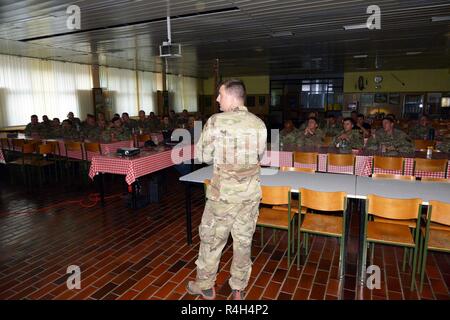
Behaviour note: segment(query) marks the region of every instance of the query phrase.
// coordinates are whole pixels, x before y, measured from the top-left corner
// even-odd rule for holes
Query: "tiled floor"
[[[161,202],[134,212],[125,207],[122,181],[118,176],[114,181],[108,180],[109,194],[117,195],[109,198],[104,209],[98,205],[84,209],[77,200],[85,199],[84,206],[88,205],[87,196],[96,190],[91,184],[88,191],[71,191],[63,187],[46,187],[39,192],[29,193],[23,192],[21,187],[10,185],[2,179],[0,186],[0,299],[197,299],[185,292],[185,285],[188,280],[195,278],[195,260],[197,256],[199,240],[197,230],[204,204],[202,187],[195,188],[192,196],[193,224],[193,246],[186,245],[184,187],[178,182],[176,172],[169,168],[167,174],[170,193],[166,193]],[[331,238],[314,237],[309,257],[301,256],[301,267],[298,271],[295,265],[288,267],[286,254],[286,234],[278,231],[275,239],[271,231],[266,231],[264,246],[260,245],[259,230],[255,234],[252,254],[254,262],[247,298],[254,299],[449,299],[450,277],[450,255],[433,253],[429,255],[425,284],[422,294],[410,290],[409,266],[405,273],[401,272],[403,251],[384,246],[376,246],[374,263],[381,266],[381,289],[361,289],[356,280],[356,268],[358,221],[356,213],[352,213],[351,228],[348,244],[345,281],[338,280],[338,265],[339,253],[337,241]],[[229,299],[231,291],[227,282],[232,258],[232,246],[230,241],[224,250],[216,283],[218,299]],[[69,290],[66,285],[67,269],[71,265],[78,265],[81,269],[81,290]],[[27,212],[45,207],[52,207],[46,210]],[[3,170],[0,177],[6,177]]]

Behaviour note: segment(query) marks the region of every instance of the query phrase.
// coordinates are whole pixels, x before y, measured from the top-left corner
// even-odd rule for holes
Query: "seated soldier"
[[[44,129],[42,125],[38,121],[38,116],[36,115],[32,115],[31,118],[31,122],[28,124],[27,125],[25,129],[25,135],[28,136],[40,137],[44,132]]]
[[[145,112],[144,110],[140,110],[138,114],[139,118],[137,121],[138,128],[141,134],[142,133],[150,133],[150,123],[148,119],[146,117]]]
[[[449,153],[450,153],[450,136],[445,136],[442,141],[437,145],[437,149],[442,152]]]
[[[164,131],[170,131],[175,129],[172,122],[171,122],[169,117],[166,114],[164,117],[163,115],[163,120],[161,124],[161,130]]]
[[[412,142],[408,135],[402,131],[394,128],[394,122],[393,118],[389,117],[385,117],[382,121],[383,128],[376,131],[375,135],[369,138],[367,145],[367,150],[380,150],[388,153],[395,154],[399,152],[403,152],[406,153],[414,151],[414,147]]]
[[[48,138],[53,139],[62,138],[62,129],[61,127],[59,118],[54,118],[51,123],[51,128],[49,131]]]
[[[120,117],[114,117],[111,121],[113,126],[107,130],[103,131],[102,136],[103,141],[108,142],[112,142],[130,140],[131,138],[131,133],[127,128],[122,125],[122,122]]]
[[[429,119],[427,115],[422,115],[419,120],[419,121],[418,125],[414,127],[410,130],[409,135],[412,139],[423,140],[427,140],[429,137],[431,131],[434,130],[430,123]]]
[[[284,128],[281,130],[280,135],[280,147],[282,146],[291,145],[295,145],[297,141],[299,133],[299,131],[294,125],[292,121],[293,120],[285,120],[284,124]]]
[[[67,119],[62,122],[61,137],[62,138],[68,140],[78,140],[79,138],[79,132],[74,128],[72,122],[69,120]]]
[[[130,132],[134,132],[134,131],[138,132],[138,130],[139,126],[137,121],[133,119],[130,119],[130,118],[127,112],[123,112],[122,115],[122,122],[124,127]]]
[[[80,135],[85,139],[92,141],[99,141],[101,137],[101,133],[102,129],[96,123],[94,115],[90,114],[88,114],[86,120],[82,125],[81,131]]]
[[[326,121],[325,125],[323,129],[325,136],[330,137],[334,137],[341,133],[342,129],[343,129],[341,124],[337,122],[337,121],[336,117],[332,114],[331,114],[326,117]]]
[[[371,126],[369,123],[365,122],[365,118],[363,114],[358,114],[357,117],[357,121],[353,129],[359,131],[360,135],[364,138],[369,138],[371,130]]]
[[[314,111],[310,112],[309,111],[306,121],[305,121],[300,125],[299,130],[302,131],[306,128],[308,124],[308,120],[311,118],[315,118],[318,125],[319,125],[318,118],[318,112],[312,112]]]
[[[74,117],[74,116],[73,112],[69,112],[67,116],[69,118],[67,119],[71,121],[73,127],[78,130],[80,128],[81,124],[81,122],[79,118]]]
[[[350,149],[358,149],[362,148],[364,144],[363,137],[358,130],[353,130],[354,125],[352,118],[349,117],[344,119],[343,126],[344,130],[340,132],[340,134],[335,137],[333,141],[333,145],[339,148]]]
[[[298,140],[297,141],[297,145],[301,147],[306,146],[311,146],[318,147],[322,146],[322,145],[324,141],[324,136],[323,131],[318,128],[318,124],[316,118],[312,117],[308,119],[306,128],[302,131],[300,131]]]
[[[159,119],[155,114],[154,112],[150,112],[148,119],[150,126],[151,133],[152,132],[156,132],[160,130],[160,126],[161,124]]]

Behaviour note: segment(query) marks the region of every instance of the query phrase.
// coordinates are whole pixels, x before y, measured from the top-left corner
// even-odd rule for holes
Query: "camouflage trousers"
[[[206,203],[199,231],[200,239],[201,240],[198,259],[196,260],[197,270],[196,282],[200,288],[204,290],[212,288],[215,284],[217,272],[223,248],[226,244],[230,233],[230,231],[233,239],[233,258],[230,271],[231,275],[229,282],[231,288],[237,290],[242,290],[246,288],[251,274],[252,265],[251,256],[251,246],[259,211],[259,202],[250,201],[239,203],[227,203],[220,201],[213,201],[208,199]]]

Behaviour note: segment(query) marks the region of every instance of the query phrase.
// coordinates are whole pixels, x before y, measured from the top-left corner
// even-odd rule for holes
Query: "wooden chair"
[[[4,156],[5,160],[5,162],[8,162],[9,160],[10,145],[9,140],[8,138],[0,138],[0,146]]]
[[[100,143],[96,142],[86,142],[84,143],[85,159],[88,160],[88,152],[96,153],[100,155],[102,154],[101,147]]]
[[[329,170],[328,171],[329,166],[351,166],[353,167],[351,175],[355,173],[355,162],[356,156],[353,154],[344,154],[328,153],[327,156],[327,173]]]
[[[318,153],[316,152],[300,152],[296,151],[298,152],[294,152],[294,163],[297,162],[297,163],[306,164],[311,164],[315,165],[315,169],[317,172],[318,166]]]
[[[374,173],[375,169],[386,170],[401,171],[401,174],[405,173],[404,172],[404,159],[402,158],[396,157],[392,157],[374,156],[373,159],[372,174]]]
[[[280,167],[280,171],[287,172],[294,172],[305,173],[314,174],[316,171],[312,168],[307,168],[287,167]],[[295,199],[291,199],[291,212],[298,214],[299,212],[299,201]],[[273,206],[272,208],[276,210],[283,210],[287,211],[287,206]],[[300,212],[303,216],[307,211],[306,208],[301,208]]]
[[[327,137],[324,137],[324,141],[322,145],[322,146],[327,147],[328,147],[332,144],[334,137],[329,136],[325,136]]]
[[[288,265],[290,265],[291,259],[291,245],[293,246],[295,241],[291,237],[293,235],[293,222],[295,215],[292,214],[291,209],[291,186],[261,186],[262,194],[262,198],[260,202],[262,204],[274,206],[278,206],[287,205],[288,210],[276,210],[271,208],[263,207],[260,208],[257,222],[257,226],[261,227],[261,244],[263,244],[263,228],[269,228],[282,230],[286,230],[288,234],[288,244],[287,248],[288,260]]]
[[[407,175],[385,174],[379,173],[375,173],[372,175],[372,179],[379,180],[384,180],[382,179],[391,180],[416,181],[416,177]],[[415,228],[416,224],[416,222],[414,219],[410,220],[402,220],[392,219],[382,218],[377,216],[373,216],[373,221],[385,223],[389,223],[403,225],[407,226],[410,228]]]
[[[431,147],[435,148],[436,145],[436,141],[432,140],[422,140],[418,139],[420,140],[414,140],[415,151],[416,150],[425,150],[429,147]]]
[[[19,159],[9,162],[9,165],[12,165],[13,167],[18,166],[20,170],[22,176],[22,180],[27,186],[31,184],[30,176],[27,174],[29,166],[32,164],[34,154],[36,151],[36,144],[28,144],[24,143],[24,140],[14,139],[13,138],[13,142],[16,146],[21,145],[21,152],[17,154],[19,154]],[[12,180],[12,174],[11,177]]]
[[[313,174],[317,171],[315,169],[311,168],[306,168],[290,167],[282,166],[281,168],[280,166],[280,171],[287,172],[293,172],[308,173]]]
[[[416,271],[419,243],[420,217],[422,206],[422,199],[395,199],[382,197],[371,194],[367,196],[366,205],[366,211],[364,231],[363,259],[362,268],[365,269],[367,258],[367,246],[371,244],[371,261],[373,261],[374,245],[375,243],[379,244],[399,246],[406,248],[403,260],[403,272],[405,269],[407,250],[413,249],[413,258],[411,278],[411,290],[414,290],[415,285],[414,278]],[[397,224],[377,222],[378,221],[369,221],[369,215],[392,220],[413,220],[417,223],[414,228],[414,234],[412,234],[409,226]],[[360,280],[363,281],[364,271]]]
[[[151,140],[151,135],[149,134],[139,134],[137,138],[137,140],[139,145],[139,147],[141,143],[145,143],[146,141]]]
[[[444,177],[446,176],[448,160],[446,159],[431,159],[415,158],[414,161],[414,166],[413,173],[415,176],[417,171],[428,172],[442,172],[444,173]]]
[[[420,272],[420,291],[422,291],[425,270],[426,266],[427,256],[429,250],[450,253],[450,203],[441,202],[441,201],[430,200],[427,213],[426,227],[421,229],[422,234],[421,243],[421,254],[419,266]]]
[[[344,261],[346,218],[346,210],[347,196],[345,192],[322,192],[310,190],[302,188],[299,194],[301,206],[312,210],[327,211],[342,211],[342,216],[335,216],[323,214],[318,214],[306,213],[304,218],[300,225],[300,218],[299,221],[298,229],[297,260],[297,268],[299,268],[300,262],[300,245],[301,233],[305,233],[304,245],[306,253],[308,250],[308,234],[327,236],[338,238],[340,243],[340,247],[339,274],[341,279],[344,274]]]
[[[388,174],[380,173],[375,173],[373,174],[372,175],[372,179],[377,179],[396,180],[415,181],[417,177],[408,175]]]
[[[442,178],[428,177],[422,177],[421,180],[423,182],[431,182],[446,183],[450,183],[450,179],[446,178]]]

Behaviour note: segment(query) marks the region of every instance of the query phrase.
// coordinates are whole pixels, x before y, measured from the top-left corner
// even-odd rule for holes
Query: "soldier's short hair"
[[[348,121],[349,121],[353,124],[351,125],[354,125],[354,121],[351,117],[347,117],[343,119],[343,122]]]
[[[360,113],[356,116],[359,118],[363,118],[364,119],[365,118],[364,114]]]
[[[111,123],[113,123],[118,120],[120,120],[120,117],[116,116],[112,118],[114,119],[111,120]]]
[[[246,89],[245,85],[243,81],[238,79],[227,79],[229,80],[225,80],[220,83],[218,88],[220,89],[220,87],[224,86],[224,87],[228,93],[230,93],[236,97],[241,99],[244,100],[246,99]]]
[[[95,119],[94,115],[90,114],[87,114],[87,118],[91,118],[95,120]]]
[[[71,120],[67,119],[63,120],[62,124],[67,123],[72,126],[73,124]]]
[[[125,116],[129,116],[130,115],[126,112],[124,112],[123,111],[122,116],[127,115]]]
[[[308,117],[307,120],[308,123],[310,119],[311,120],[313,120],[317,123],[315,124],[318,124],[317,118],[315,117]]]
[[[391,117],[387,116],[383,118],[382,121],[387,120],[391,122],[392,123],[394,123],[394,119]]]
[[[30,117],[32,118],[37,118],[37,114],[36,116],[35,114]]]

